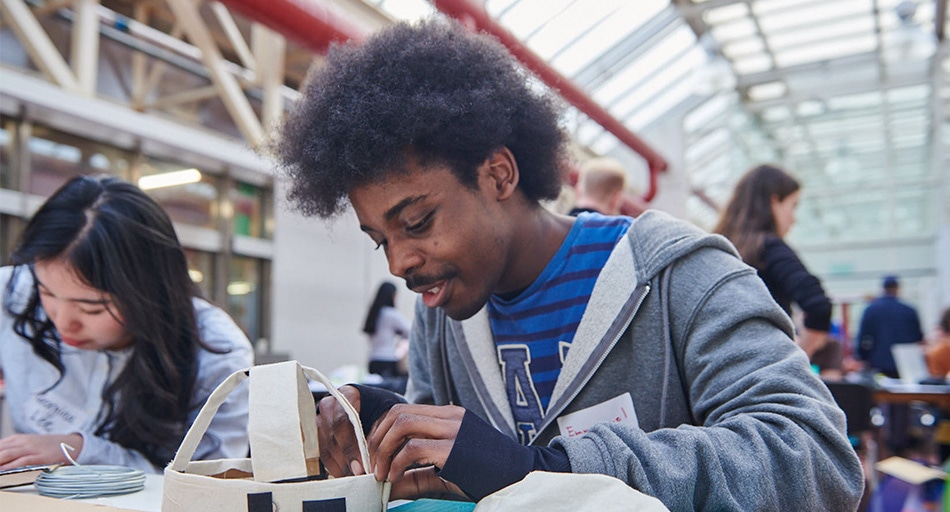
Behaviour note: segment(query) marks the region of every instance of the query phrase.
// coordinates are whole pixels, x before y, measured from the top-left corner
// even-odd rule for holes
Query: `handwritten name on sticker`
[[[586,434],[593,425],[600,423],[617,423],[624,424],[634,427],[638,427],[638,421],[630,393],[628,392],[594,406],[559,417],[557,420],[561,436],[576,437]]]

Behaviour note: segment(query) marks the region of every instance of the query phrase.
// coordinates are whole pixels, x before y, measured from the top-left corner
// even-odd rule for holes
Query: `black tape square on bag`
[[[313,500],[303,501],[303,512],[346,512],[346,500],[342,496],[341,498],[337,498],[321,500]]]
[[[248,512],[273,512],[273,507],[272,492],[262,492],[260,493],[251,493],[247,494],[247,498]]]

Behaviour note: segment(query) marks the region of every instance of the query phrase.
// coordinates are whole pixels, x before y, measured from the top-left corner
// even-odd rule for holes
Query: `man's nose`
[[[397,243],[390,243],[387,248],[387,255],[390,271],[394,276],[404,278],[414,269],[422,264],[423,258],[417,249],[414,244],[403,242]]]

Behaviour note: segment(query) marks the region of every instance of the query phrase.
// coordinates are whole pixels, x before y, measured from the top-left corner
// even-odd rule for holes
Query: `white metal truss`
[[[285,58],[287,43],[283,36],[258,23],[251,22],[243,31],[224,4],[191,0],[167,0],[166,5],[174,17],[170,29],[163,31],[153,27],[155,3],[133,2],[131,19],[104,7],[99,0],[75,0],[44,3],[24,0],[0,0],[3,25],[10,28],[33,64],[48,80],[67,90],[87,96],[97,96],[97,81],[104,56],[101,40],[106,37],[132,49],[128,72],[128,107],[138,111],[176,111],[213,99],[220,100],[232,122],[250,147],[259,148],[264,144],[267,130],[279,120],[288,102],[298,95],[285,85]],[[63,20],[69,24],[69,59],[61,41],[48,32]],[[189,84],[169,74],[170,69],[184,70],[198,78]],[[222,34],[230,53],[237,55],[238,63],[225,59],[221,48]]]

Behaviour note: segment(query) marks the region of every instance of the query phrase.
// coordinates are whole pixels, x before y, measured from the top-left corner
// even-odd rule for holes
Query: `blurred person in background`
[[[898,298],[900,286],[897,276],[889,275],[882,279],[883,294],[872,301],[863,312],[856,340],[855,351],[856,358],[864,363],[868,370],[893,378],[900,377],[891,348],[897,344],[908,344],[921,342],[924,338],[918,315],[915,309]],[[905,451],[913,448],[916,441],[910,429],[912,421],[909,404],[885,404],[882,409],[887,419],[885,425],[887,446],[895,454],[902,455]]]
[[[369,358],[368,371],[372,374],[377,374],[384,378],[393,378],[403,376],[404,372],[400,371],[399,364],[401,357],[397,350],[398,341],[408,339],[410,324],[395,306],[395,299],[396,289],[395,285],[389,282],[384,282],[379,287],[373,302],[368,311],[363,330],[369,337],[371,348]]]
[[[892,378],[899,377],[891,349],[894,344],[915,343],[922,341],[924,337],[917,312],[914,308],[899,299],[900,284],[897,276],[889,275],[882,279],[882,295],[872,300],[863,313],[856,340],[856,357],[865,363],[870,370],[881,373]]]
[[[0,440],[0,469],[39,464],[70,463],[60,444],[70,445],[70,458],[80,464],[121,465],[158,474],[173,457],[183,437],[211,392],[231,373],[253,365],[253,352],[247,337],[225,312],[202,299],[189,275],[186,258],[169,217],[160,206],[136,186],[116,178],[79,176],[67,182],[40,207],[27,225],[11,257],[13,266],[0,268],[0,283],[3,293],[0,321],[0,358],[14,434]],[[239,458],[247,456],[247,387],[231,394],[217,413],[195,453],[195,459]]]
[[[575,216],[584,212],[594,212],[606,215],[617,215],[621,213],[621,207],[623,203],[626,184],[626,169],[618,160],[606,157],[589,159],[582,165],[578,176],[574,206],[568,215]]]
[[[950,379],[950,308],[946,308],[943,312],[938,325],[933,335],[929,341],[926,351],[926,356],[929,373],[934,377],[942,377],[946,379]]]
[[[795,212],[800,196],[800,184],[784,170],[772,165],[760,165],[748,171],[737,184],[729,202],[723,211],[714,232],[724,235],[735,245],[743,260],[757,270],[776,302],[790,315],[793,301],[803,311],[803,329],[797,333],[796,340],[810,358],[826,345],[831,324],[832,303],[825,293],[818,278],[809,272],[795,252],[783,239],[795,223]]]

